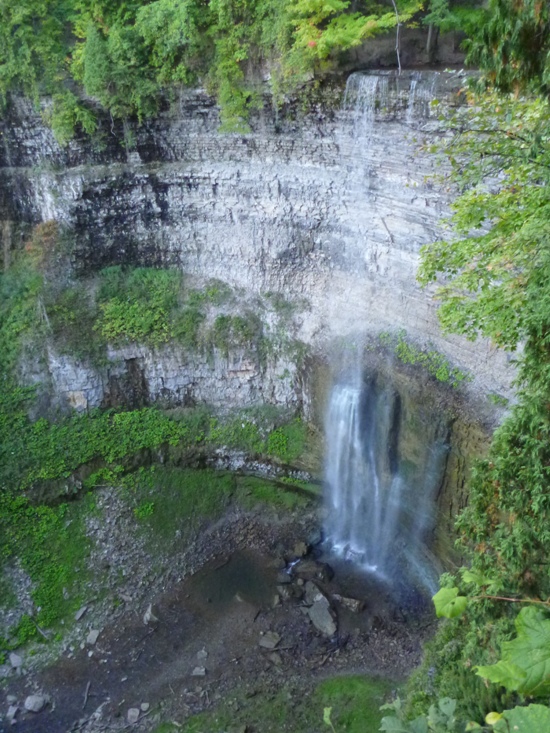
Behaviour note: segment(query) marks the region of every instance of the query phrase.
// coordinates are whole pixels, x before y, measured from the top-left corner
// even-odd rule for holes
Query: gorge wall
[[[326,354],[334,340],[360,333],[375,337],[381,331],[405,329],[409,339],[443,352],[451,362],[473,374],[472,391],[508,394],[512,375],[505,356],[484,342],[474,343],[440,334],[431,293],[422,291],[415,282],[420,246],[442,236],[441,217],[447,213],[447,193],[426,178],[434,172],[434,159],[421,149],[425,141],[438,134],[437,114],[429,105],[433,97],[452,105],[464,78],[454,73],[382,72],[375,92],[374,115],[367,129],[359,130],[356,106],[341,110],[342,88],[327,89],[304,110],[291,100],[279,111],[267,105],[252,118],[250,135],[218,134],[218,110],[203,90],[186,91],[157,117],[139,127],[103,120],[93,140],[75,140],[62,150],[30,104],[18,100],[2,123],[0,155],[0,204],[3,220],[34,222],[55,220],[66,226],[74,237],[74,265],[84,275],[110,264],[174,265],[195,277],[221,279],[249,296],[274,291],[302,304],[296,320],[297,335],[313,354]],[[67,392],[82,393],[88,406],[102,402],[101,384],[86,388],[94,378],[86,367],[52,355],[47,367],[55,386]],[[131,354],[111,354],[117,364],[136,358],[143,365],[151,394],[170,391],[170,379],[156,387],[152,356],[139,350]],[[287,404],[302,398],[291,385],[272,398]],[[250,381],[250,369],[235,367],[243,355],[233,356],[233,369]],[[186,387],[178,382],[176,402],[182,402]],[[204,388],[194,387],[198,400],[203,399]],[[182,365],[166,364],[166,371],[177,371]]]

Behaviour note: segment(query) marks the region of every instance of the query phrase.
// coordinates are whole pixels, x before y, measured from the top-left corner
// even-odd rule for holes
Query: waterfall
[[[332,552],[353,562],[368,571],[390,580],[406,577],[416,584],[435,592],[437,573],[427,545],[433,529],[435,501],[443,478],[448,450],[446,430],[436,429],[426,440],[415,467],[401,455],[403,420],[401,401],[398,393],[390,386],[380,386],[374,381],[363,383],[355,378],[339,381],[333,386],[325,424],[328,448],[325,463],[327,519],[325,525],[326,536]]]
[[[418,72],[415,72],[411,79],[409,94],[409,98],[406,115],[406,119],[407,123],[410,123],[414,120],[416,96],[419,78],[420,76]]]
[[[333,388],[326,424],[329,446],[326,464],[329,512],[327,526],[327,532],[335,550],[373,571],[384,571],[389,550],[395,537],[400,504],[401,482],[398,475],[386,482],[377,464],[377,457],[384,446],[380,445],[380,436],[377,430],[377,419],[379,411],[387,414],[389,408],[388,401],[371,395],[363,402],[360,387],[356,384],[338,384]]]
[[[406,576],[417,585],[434,591],[437,574],[430,556],[429,539],[433,529],[435,499],[443,478],[448,447],[446,431],[435,429],[417,450],[416,463],[411,469],[411,458],[402,451],[403,418],[401,400],[395,387],[377,384],[374,378],[366,378],[357,355],[355,366],[334,380],[325,420],[327,447],[325,465],[326,514],[325,533],[330,551],[386,579]],[[370,154],[370,143],[379,119],[398,116],[407,126],[429,117],[437,76],[415,72],[403,78],[386,74],[356,73],[349,77],[343,105],[343,129],[340,140],[350,204],[375,206],[376,168]],[[345,254],[359,272],[366,242],[358,241]],[[356,338],[359,354],[365,337],[359,333]]]
[[[384,76],[357,73],[351,75],[347,81],[343,104],[343,110],[351,120],[352,140],[359,141],[366,139],[370,136],[374,122],[376,108],[384,105],[388,94],[388,79]]]

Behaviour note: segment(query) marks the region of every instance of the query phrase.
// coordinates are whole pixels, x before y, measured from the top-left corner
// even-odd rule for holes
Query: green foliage
[[[72,91],[65,89],[52,93],[52,107],[44,112],[44,119],[49,124],[55,132],[56,138],[61,145],[67,144],[75,135],[78,129],[91,136],[97,129],[97,122],[93,113]]]
[[[382,710],[393,711],[395,715],[386,716],[382,719],[380,730],[386,733],[460,733],[464,733],[466,729],[464,724],[456,719],[455,715],[456,707],[456,701],[449,698],[441,698],[437,704],[430,706],[427,716],[422,715],[410,721],[406,719],[401,701],[398,697],[393,703],[382,706]]]
[[[549,517],[549,480],[550,326],[548,205],[550,201],[549,114],[546,100],[491,95],[469,97],[469,106],[452,119],[442,148],[451,165],[453,181],[460,193],[454,204],[455,237],[444,243],[438,241],[424,250],[420,277],[427,283],[443,275],[438,295],[442,301],[440,312],[443,327],[475,339],[479,334],[512,351],[521,342],[524,350],[518,357],[517,402],[494,436],[488,457],[478,463],[469,482],[469,503],[458,519],[459,548],[472,567],[453,582],[457,587],[443,589],[452,602],[450,592],[468,606],[465,616],[450,619],[440,631],[428,656],[435,671],[433,685],[415,681],[412,704],[418,709],[442,694],[456,695],[460,713],[497,730],[508,730],[509,720],[532,717],[532,730],[547,716],[546,708],[528,713],[524,707],[507,710],[541,688],[547,696],[547,619],[537,608],[525,608],[516,620],[517,637],[513,639],[513,602],[532,599],[535,605],[550,597],[550,584],[546,565],[550,548]],[[481,685],[470,671],[475,667],[486,678]],[[487,685],[487,678],[505,687]],[[526,73],[518,65],[513,72]]]
[[[443,32],[454,31],[459,30],[464,32],[469,36],[475,35],[479,28],[479,24],[485,20],[485,14],[479,6],[482,4],[475,0],[471,3],[456,2],[455,0],[430,0],[426,5],[427,12],[422,21],[423,25],[428,25],[432,24],[436,26]]]
[[[316,692],[316,697],[320,704],[319,709],[329,706],[331,710],[331,720],[336,730],[352,733],[363,733],[378,730],[381,720],[380,705],[390,694],[396,685],[389,680],[380,679],[356,675],[329,679],[320,683]]]
[[[102,271],[98,299],[100,314],[96,329],[106,341],[116,344],[130,341],[158,346],[172,339],[178,330],[189,339],[192,329],[197,329],[197,323],[182,316],[177,324],[175,314],[178,304],[178,298],[182,284],[181,274],[175,270],[158,270],[147,268],[137,268],[126,271],[119,267],[111,267]]]
[[[190,532],[195,532],[206,519],[216,519],[222,514],[234,491],[234,480],[231,474],[207,470],[182,469],[170,467],[153,466],[128,476],[124,481],[131,502],[135,503],[134,512],[153,545],[161,549],[173,546],[175,542],[188,539]]]
[[[209,338],[212,345],[227,356],[231,348],[240,347],[259,347],[263,336],[263,327],[260,318],[255,314],[249,311],[242,316],[238,315],[219,315],[216,319],[211,330]]]
[[[107,0],[30,0],[22,8],[7,0],[1,0],[0,9],[0,98],[5,100],[12,90],[35,97],[44,92],[55,95],[49,118],[60,141],[65,143],[78,128],[90,134],[96,126],[90,109],[73,92],[75,80],[84,92],[115,116],[124,120],[131,115],[141,119],[157,112],[160,91],[165,85],[205,83],[218,96],[222,129],[231,132],[247,132],[249,112],[260,104],[260,88],[250,68],[269,67],[274,98],[312,78],[310,74],[331,68],[340,53],[396,26],[397,18],[393,9],[372,0],[363,1],[360,10],[353,9],[350,0],[161,0],[114,3]],[[421,0],[396,0],[400,23],[409,23],[422,8]]]
[[[492,85],[505,92],[524,90],[528,88],[548,94],[550,90],[550,11],[547,3],[540,0],[490,0],[484,11],[484,16],[468,45],[468,61],[485,71],[488,79]]]
[[[444,355],[434,349],[427,351],[420,349],[406,339],[406,331],[402,330],[395,336],[388,332],[379,333],[379,339],[383,346],[392,350],[402,363],[420,366],[438,381],[449,384],[454,387],[458,387],[463,382],[471,380],[471,376],[456,367],[453,367]]]
[[[264,441],[259,426],[253,421],[247,419],[245,415],[239,415],[226,418],[211,418],[207,440],[212,443],[230,448],[234,448],[243,449],[252,453],[260,453],[264,446]]]
[[[511,710],[505,711],[502,715],[496,722],[493,729],[495,733],[508,733],[512,731],[519,733],[546,733],[550,728],[550,708],[537,704],[532,704],[526,707],[517,707]]]
[[[268,455],[273,456],[287,463],[297,460],[304,450],[306,437],[306,425],[298,417],[296,419],[272,431],[267,438],[267,442],[266,451]]]
[[[447,279],[438,289],[437,296],[442,301],[440,319],[444,329],[463,334],[472,339],[480,335],[487,336],[500,346],[511,349],[541,322],[547,302],[539,299],[540,269],[547,266],[547,251],[550,233],[549,223],[550,205],[550,119],[547,102],[539,99],[517,99],[489,94],[470,99],[470,106],[461,110],[449,123],[451,135],[443,144],[441,151],[451,163],[454,178],[463,193],[454,202],[453,227],[461,239],[451,242],[436,242],[423,249],[419,278],[424,285],[442,275]]]
[[[92,363],[102,363],[105,358],[106,342],[94,327],[99,316],[99,312],[96,302],[88,289],[79,284],[67,284],[67,286],[56,292],[45,292],[44,297],[44,303],[52,334],[55,340],[56,346],[60,353],[70,354],[79,359]]]
[[[487,397],[489,401],[493,404],[497,406],[506,407],[509,403],[509,399],[495,393],[490,393]]]
[[[510,690],[516,690],[523,694],[536,697],[547,696],[550,691],[550,621],[542,610],[533,606],[528,606],[521,610],[515,621],[517,636],[514,640],[502,643],[502,658],[494,665],[477,667],[477,674],[493,683],[499,684]]]
[[[0,5],[0,101],[5,102],[7,93],[12,90],[26,94],[35,100],[40,93],[54,91],[59,82],[63,80],[63,63],[66,50],[65,40],[66,24],[72,8],[70,0],[30,0],[24,3],[14,3],[9,0],[1,0]]]
[[[155,503],[152,501],[143,502],[134,508],[134,514],[137,519],[141,520],[151,516],[155,510]]]
[[[219,349],[226,356],[234,349],[246,349],[262,358],[269,345],[263,334],[262,320],[249,310],[242,315],[218,314],[210,327],[205,325],[208,309],[232,305],[234,298],[231,287],[218,281],[211,281],[201,290],[184,288],[183,276],[179,271],[171,269],[139,268],[123,268],[115,265],[99,272],[98,282],[90,281],[68,282],[61,289],[46,288],[40,291],[48,321],[57,349],[98,365],[105,362],[107,344],[122,345],[132,342],[158,347],[170,342],[176,342],[190,352],[196,352],[209,346]],[[38,281],[38,289],[33,291],[36,296],[42,281]]]
[[[304,694],[303,684],[299,689],[267,689],[265,694],[247,695],[245,691],[236,693],[237,705],[220,704],[213,712],[209,711],[189,718],[180,729],[184,733],[207,733],[236,730],[244,726],[267,733],[299,733],[324,730],[324,708],[331,708],[331,717],[336,731],[350,733],[370,733],[378,730],[381,718],[379,707],[395,685],[390,681],[356,675],[322,680],[312,694]]]
[[[16,553],[23,568],[29,575],[34,585],[32,595],[37,611],[33,617],[24,616],[14,631],[11,646],[16,646],[32,639],[43,639],[38,630],[37,626],[46,628],[56,624],[79,607],[88,576],[84,571],[89,545],[84,533],[83,520],[84,506],[63,504],[56,507],[32,506],[24,496],[16,496],[7,492],[0,492],[0,566]]]
[[[238,477],[235,498],[238,503],[246,509],[253,509],[262,504],[274,507],[281,510],[292,511],[300,507],[304,507],[307,503],[307,499],[297,493],[280,486],[280,483],[254,477]]]
[[[458,588],[450,588],[442,587],[433,598],[437,617],[453,618],[461,616],[466,609],[468,602],[466,596],[458,596]]]

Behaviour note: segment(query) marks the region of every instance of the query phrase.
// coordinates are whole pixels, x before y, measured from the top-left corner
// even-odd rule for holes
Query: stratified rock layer
[[[116,263],[176,265],[186,272],[205,278],[219,278],[250,293],[276,291],[288,298],[305,298],[311,306],[301,319],[300,338],[319,354],[334,337],[401,329],[420,344],[430,343],[456,364],[473,372],[478,390],[508,393],[511,374],[504,357],[487,345],[441,335],[430,293],[420,290],[415,279],[420,247],[441,236],[440,217],[447,212],[447,194],[425,178],[434,172],[434,161],[421,145],[435,135],[439,124],[430,104],[430,95],[451,104],[463,80],[453,75],[415,72],[396,77],[384,73],[374,95],[372,116],[360,119],[352,105],[340,112],[341,93],[333,91],[306,113],[291,103],[277,113],[267,105],[253,120],[250,135],[218,134],[218,109],[204,91],[189,91],[156,118],[130,133],[106,120],[92,141],[76,141],[62,151],[37,114],[20,102],[3,124],[0,181],[2,219],[41,221],[55,219],[68,225],[76,235],[75,265],[83,273]],[[160,388],[153,365],[145,366],[151,372],[150,391],[187,389],[171,375]],[[68,365],[52,381],[67,382]],[[82,391],[75,381],[72,392]]]

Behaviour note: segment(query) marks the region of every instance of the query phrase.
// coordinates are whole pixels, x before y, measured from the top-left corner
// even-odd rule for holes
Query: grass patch
[[[238,704],[230,706],[226,701],[217,711],[204,713],[194,716],[180,727],[165,724],[156,729],[154,733],[171,733],[174,729],[183,733],[211,733],[215,731],[237,732],[245,725],[252,730],[264,733],[317,733],[328,729],[322,719],[325,707],[332,707],[332,720],[336,733],[373,733],[378,730],[383,715],[378,708],[391,698],[395,684],[389,681],[361,676],[333,678],[320,683],[313,693],[301,690],[282,689],[275,693],[271,689],[248,699],[244,693],[234,697]]]
[[[147,535],[159,549],[168,549],[177,541],[188,537],[190,533],[196,531],[206,519],[213,520],[222,515],[230,500],[235,488],[235,482],[232,474],[205,469],[201,470],[154,466],[146,470],[142,469],[124,480],[127,495],[133,506],[134,514]]]
[[[6,577],[0,574],[0,608],[5,609],[10,609],[17,601],[17,596],[10,580]]]
[[[272,481],[255,477],[247,476],[241,476],[236,478],[237,487],[235,497],[239,504],[246,509],[252,509],[259,504],[266,504],[276,508],[291,511],[300,507],[304,507],[308,502],[307,498],[295,492],[286,489]]]
[[[390,699],[395,688],[395,683],[387,680],[357,676],[333,678],[322,682],[317,689],[316,693],[323,707],[332,707],[332,721],[337,733],[344,731],[348,733],[364,733],[378,731],[384,713],[380,713],[380,706]]]
[[[123,479],[124,490],[133,512],[146,536],[155,548],[166,551],[184,543],[192,533],[196,532],[206,520],[217,520],[224,512],[232,500],[247,511],[262,505],[272,507],[278,510],[291,511],[307,505],[309,499],[294,491],[288,490],[276,482],[260,478],[207,469],[197,469],[154,466],[148,469],[142,469]]]
[[[24,616],[18,626],[12,630],[12,638],[5,646],[13,648],[32,639],[44,640],[37,628],[55,628],[81,606],[86,583],[89,579],[86,562],[89,555],[90,545],[85,533],[84,519],[90,507],[89,500],[54,507],[32,506],[25,497],[2,494],[0,498],[0,561],[9,560],[16,551],[22,567],[28,574],[33,582],[32,597],[37,611],[33,618]]]

